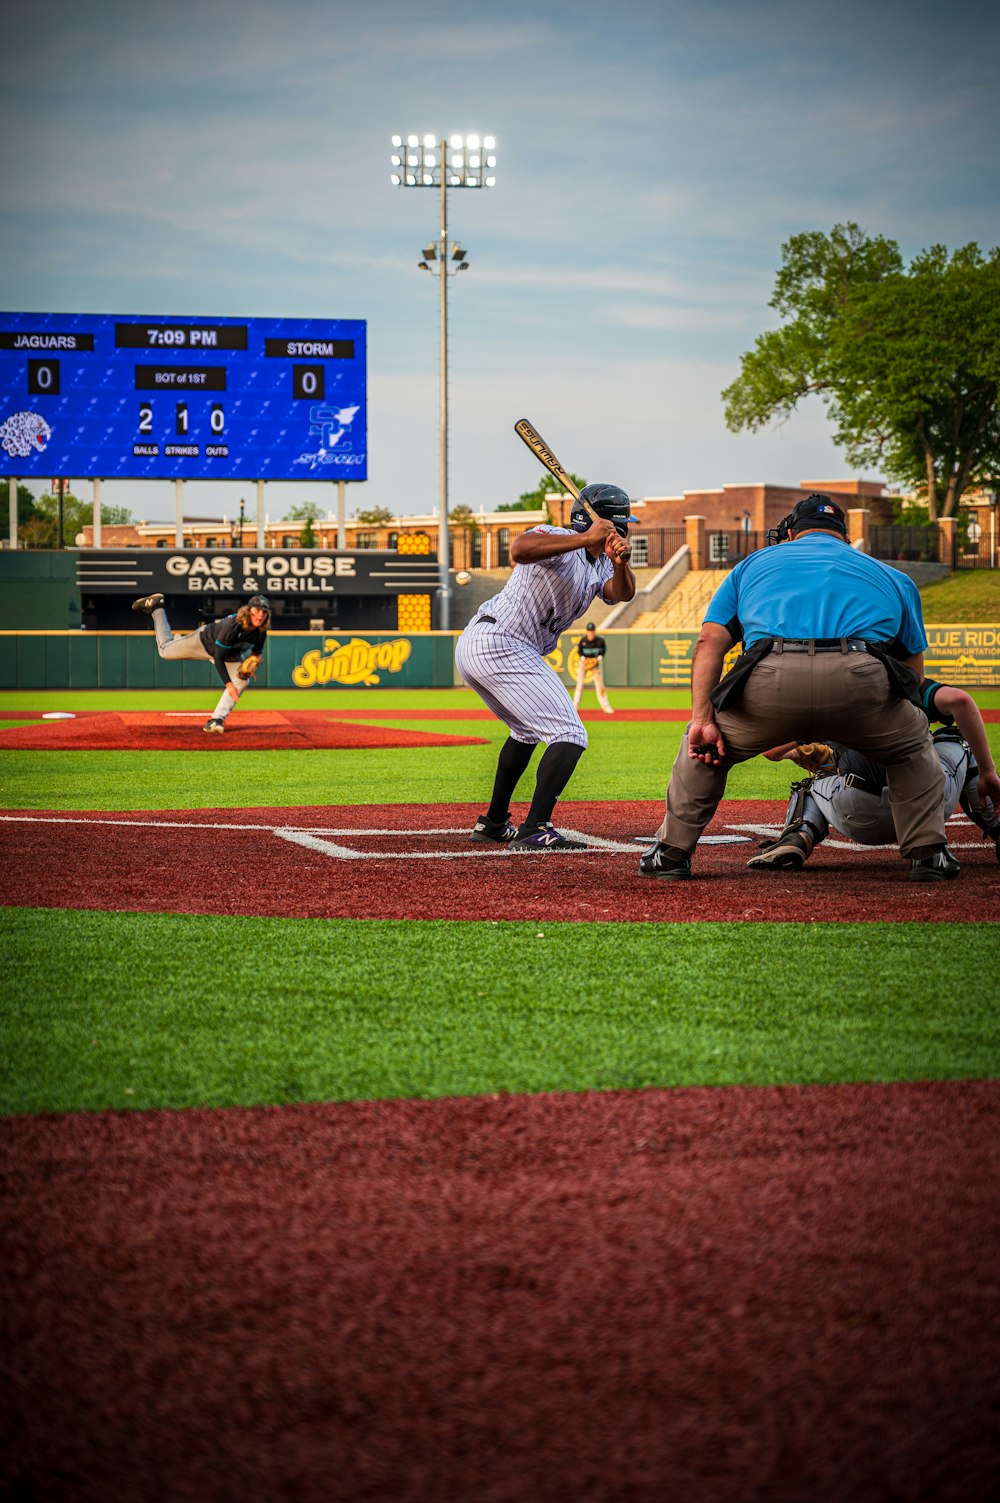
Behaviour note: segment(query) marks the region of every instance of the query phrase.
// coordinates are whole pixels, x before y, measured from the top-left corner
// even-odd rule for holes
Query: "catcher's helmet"
[[[263,594],[256,594],[248,600],[247,604],[248,608],[258,608],[271,614],[272,608],[268,597]]]
[[[610,483],[591,483],[580,492],[580,500],[574,503],[570,518],[570,525],[573,531],[586,532],[592,524],[581,502],[588,502],[598,516],[613,522],[618,533],[623,537],[627,536],[627,523],[639,521],[631,513],[631,503],[627,494],[622,488]]]
[[[796,533],[804,530],[819,529],[829,530],[846,539],[848,531],[845,512],[828,494],[813,493],[797,503],[790,514],[781,520],[777,527],[769,530],[767,537],[768,544],[783,542]]]

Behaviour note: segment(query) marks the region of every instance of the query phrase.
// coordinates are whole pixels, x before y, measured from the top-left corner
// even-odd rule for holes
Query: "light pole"
[[[447,446],[448,433],[447,290],[449,276],[468,267],[464,249],[456,243],[449,248],[447,224],[447,188],[483,188],[495,186],[495,138],[473,134],[438,140],[433,135],[392,136],[392,184],[399,187],[438,188],[440,199],[439,241],[426,245],[419,267],[438,276],[440,283],[439,511],[439,555],[441,602],[441,629],[450,630],[450,607]]]

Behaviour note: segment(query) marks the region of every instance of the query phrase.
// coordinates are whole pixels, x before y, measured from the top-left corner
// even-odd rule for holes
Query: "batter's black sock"
[[[532,803],[522,829],[531,830],[550,821],[557,800],[567,784],[585,748],[577,744],[556,742],[548,746],[539,763]]]
[[[500,751],[492,798],[487,816],[494,824],[506,821],[514,791],[519,780],[528,766],[537,744],[528,744],[509,737]]]

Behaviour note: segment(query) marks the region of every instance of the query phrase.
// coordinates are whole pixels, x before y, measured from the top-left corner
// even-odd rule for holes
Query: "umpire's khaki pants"
[[[886,767],[891,811],[901,854],[907,857],[914,849],[945,843],[942,767],[934,749],[926,716],[910,702],[893,697],[886,670],[878,660],[865,653],[771,653],[755,666],[734,709],[721,711],[714,717],[724,739],[727,754],[719,766],[710,766],[688,757],[687,735],[682,738],[666,792],[666,814],[657,835],[660,840],[690,853],[723,797],[730,767],[787,741],[837,740],[864,753]]]

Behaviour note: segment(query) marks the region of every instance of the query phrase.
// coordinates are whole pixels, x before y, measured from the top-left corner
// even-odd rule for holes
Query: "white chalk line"
[[[0,821],[39,824],[74,824],[179,830],[236,831],[263,832],[339,860],[374,860],[457,859],[522,855],[500,844],[477,844],[476,849],[396,852],[360,851],[337,843],[337,839],[362,837],[407,839],[447,836],[468,836],[468,826],[429,829],[300,827],[241,822],[172,821],[148,819],[96,819],[86,816],[16,815],[0,814]],[[558,853],[562,855],[584,856],[610,852],[633,854],[632,845],[563,827],[563,833],[569,838],[586,842],[584,849]]]
[[[475,849],[395,852],[361,851],[339,843],[343,838],[410,839],[446,836],[468,836],[467,827],[446,827],[429,829],[300,827],[243,822],[172,821],[149,819],[95,819],[89,816],[19,815],[0,813],[0,822],[42,824],[73,824],[178,830],[263,832],[337,860],[441,860],[523,855],[499,844],[477,844]],[[582,850],[558,852],[562,855],[582,856],[609,853],[635,855],[635,845],[643,837],[632,837],[628,843],[561,826],[566,838],[586,842]],[[730,823],[728,830],[744,832],[743,840],[754,836],[776,838],[784,826],[756,823]],[[830,836],[823,842],[824,848],[855,852],[896,850],[896,845],[865,845]],[[953,851],[975,849],[983,842],[953,839],[948,843]],[[972,822],[960,815],[952,816],[946,823],[972,829]],[[713,837],[707,837],[705,843],[713,843]]]

